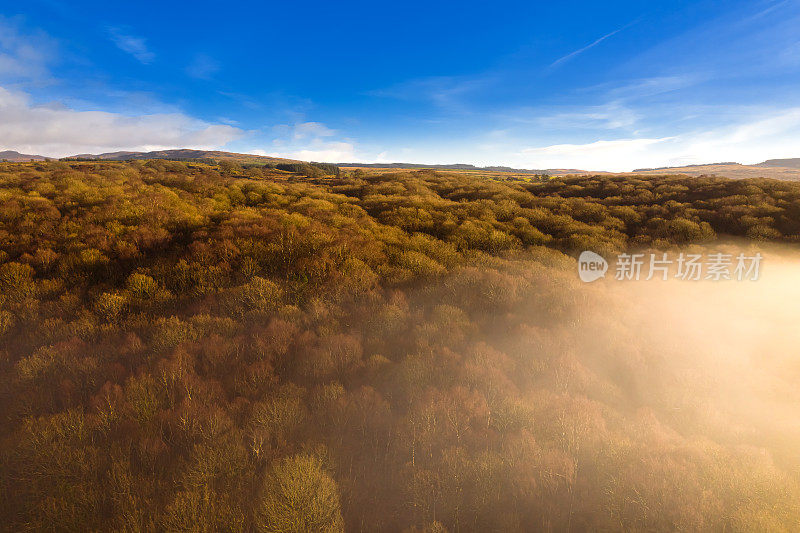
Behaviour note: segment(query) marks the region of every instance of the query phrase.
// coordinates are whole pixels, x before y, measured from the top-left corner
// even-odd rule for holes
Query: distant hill
[[[622,174],[658,175],[667,174],[681,174],[690,176],[715,175],[737,179],[757,177],[764,177],[794,181],[800,181],[800,159],[781,159],[766,161],[757,165],[743,165],[733,162],[689,165],[678,167],[645,168]],[[193,160],[199,159],[222,160],[230,160],[242,163],[295,163],[299,161],[273,157],[229,152],[186,149],[177,149],[146,152],[125,151],[99,154],[80,154],[68,159],[97,159],[108,160],[153,159]],[[343,168],[365,168],[387,170],[428,169],[467,172],[501,173],[535,175],[549,175],[553,176],[610,174],[609,172],[574,169],[519,169],[503,166],[494,166],[480,167],[470,164],[365,163],[341,163],[336,165]]]
[[[146,152],[123,151],[98,154],[80,154],[63,159],[94,160],[112,160],[119,161],[135,159],[158,159],[181,160],[203,159],[228,160],[243,162],[277,163],[292,162],[298,162],[295,160],[265,156],[219,151],[214,151],[187,149],[166,150]]]
[[[42,161],[48,158],[38,155],[22,154],[18,152],[14,151],[2,151],[0,154],[0,161],[5,160],[11,162],[26,162],[34,160],[35,161]]]
[[[453,170],[495,172],[504,172],[522,174],[545,174],[552,173],[548,170],[538,169],[519,169],[503,166],[494,166],[480,167],[470,164],[424,164],[402,163],[341,163],[337,165],[344,168],[369,168],[392,169],[422,169]],[[579,173],[584,171],[575,170]]]
[[[385,171],[417,169],[450,170],[449,171],[561,176],[568,175],[592,175],[607,174],[628,175],[632,174],[647,175],[680,174],[690,176],[713,175],[736,179],[764,177],[792,181],[800,181],[800,158],[770,159],[754,165],[744,165],[734,162],[725,162],[705,164],[696,164],[673,167],[642,168],[626,173],[615,173],[604,171],[556,168],[546,169],[520,169],[504,166],[491,166],[481,167],[470,164],[364,163],[340,163],[336,166],[343,168],[366,168]],[[200,160],[204,159],[217,161],[228,160],[240,163],[271,164],[302,162],[297,160],[267,156],[220,151],[188,149],[172,149],[146,152],[138,151],[124,151],[96,154],[80,154],[63,159],[72,160],[104,160],[119,161],[140,159]],[[14,162],[41,161],[47,159],[46,156],[22,154],[15,151],[0,152],[0,159]]]
[[[652,175],[657,174],[681,174],[690,176],[713,175],[735,179],[754,178],[762,177],[793,181],[800,181],[800,159],[784,159],[780,160],[773,160],[754,165],[744,165],[732,162],[692,165],[677,167],[667,167],[643,169],[638,169],[626,174]],[[777,162],[786,163],[796,161],[795,166],[786,164],[778,166]]]
[[[661,167],[645,168],[635,169],[631,172],[642,172],[653,171],[668,170],[678,168],[694,168],[698,167],[721,166],[729,166],[733,165],[738,166],[744,166],[739,163],[735,162],[718,162],[720,163],[715,163],[695,164],[685,165],[681,167]]]
[[[771,159],[753,166],[762,167],[782,167],[787,168],[800,169],[800,158],[790,158],[786,159]]]

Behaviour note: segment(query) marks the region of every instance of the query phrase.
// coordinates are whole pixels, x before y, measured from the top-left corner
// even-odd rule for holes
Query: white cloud
[[[625,171],[643,167],[679,166],[684,165],[731,161],[747,164],[757,163],[767,159],[799,156],[797,139],[800,139],[800,107],[772,111],[765,116],[752,114],[736,123],[705,130],[697,130],[663,138],[636,138],[598,141],[582,144],[563,144],[526,148],[510,157],[536,168],[577,168],[591,170]]]
[[[748,120],[725,127],[720,127],[694,135],[687,136],[685,151],[688,155],[696,159],[705,154],[716,155],[715,160],[736,161],[747,163],[756,163],[770,158],[797,157],[800,150],[798,143],[800,136],[800,106],[786,109],[774,111],[767,116],[753,117]]]
[[[311,146],[305,149],[286,152],[279,152],[268,154],[277,157],[282,157],[307,161],[329,162],[333,163],[352,162],[359,162],[362,160],[355,154],[355,147],[352,143],[342,142],[331,142],[327,143],[319,143],[315,146]]]
[[[262,150],[254,150],[250,153],[307,161],[329,162],[333,163],[352,162],[364,162],[364,158],[356,154],[356,148],[354,143],[342,141],[327,141],[318,138],[302,145],[280,146],[281,143],[273,143],[281,147],[277,150],[269,152]]]
[[[602,140],[586,144],[563,144],[523,149],[522,154],[528,158],[535,168],[569,168],[599,170],[625,170],[632,165],[638,165],[634,161],[642,162],[648,160],[653,150],[653,146],[670,142],[671,138],[654,138],[650,139],[627,139],[606,141]]]
[[[111,38],[118,48],[131,55],[143,64],[150,64],[155,58],[155,54],[148,49],[145,38],[130,35],[117,28],[109,28],[108,31]]]
[[[13,83],[20,81],[27,82],[51,77],[49,68],[55,58],[56,42],[44,33],[23,32],[20,19],[6,19],[0,16],[0,148],[55,157],[126,150],[144,151],[176,148],[219,149],[236,140],[250,137],[256,132],[242,130],[234,120],[220,119],[213,123],[186,115],[160,102],[147,99],[132,108],[134,93],[125,93],[125,112],[96,111],[91,101],[80,101],[81,110],[66,106],[62,101],[39,103]],[[337,137],[338,132],[319,122],[297,120],[295,124],[276,126],[270,154],[297,159],[335,162],[363,160],[351,139]],[[146,65],[156,59],[145,40],[117,27],[109,27],[106,32],[118,47]],[[216,60],[204,54],[197,54],[186,68],[187,74],[199,78],[210,78],[220,67]],[[261,149],[251,152],[266,155],[269,151]]]
[[[79,111],[59,105],[35,105],[27,94],[0,87],[0,140],[2,148],[49,156],[60,157],[82,153],[93,153],[123,150],[155,150],[175,148],[217,149],[245,134],[242,130],[228,125],[213,124],[179,113],[163,113],[134,116],[100,111]]]
[[[330,137],[336,134],[336,131],[329,128],[318,122],[305,122],[296,124],[291,128],[292,132],[292,137],[296,140],[321,137]]]
[[[319,122],[306,121],[289,125],[285,124],[276,126],[272,129],[277,135],[271,142],[273,150],[266,150],[262,148],[248,150],[252,154],[301,160],[337,163],[346,162],[360,162],[373,161],[380,158],[383,154],[373,157],[363,154],[352,139],[337,137],[338,132]]]

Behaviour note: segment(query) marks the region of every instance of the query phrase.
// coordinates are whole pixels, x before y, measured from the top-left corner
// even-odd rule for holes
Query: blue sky
[[[735,160],[746,164],[777,157],[800,157],[800,0],[739,1],[479,2],[305,2],[141,2],[131,3],[41,0],[0,1],[0,148],[55,156],[112,151],[196,147],[330,161],[502,164],[527,168],[579,168],[609,170]]]

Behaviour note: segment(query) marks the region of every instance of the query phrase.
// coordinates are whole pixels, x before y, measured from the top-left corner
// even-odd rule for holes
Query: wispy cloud
[[[689,76],[703,78],[713,83],[735,89],[746,83],[759,83],[767,90],[771,89],[770,83],[764,81],[766,76],[783,75],[788,74],[787,68],[796,67],[800,62],[793,54],[793,49],[800,41],[797,30],[800,19],[800,2],[796,0],[769,2],[755,0],[738,7],[722,10],[714,17],[672,33],[656,44],[643,50],[625,64],[625,70],[645,76]]]
[[[552,70],[569,61],[579,55],[587,51],[620,32],[630,27],[638,21],[634,21],[622,27],[608,33],[599,38],[587,45],[561,57],[550,64],[548,68]]]
[[[371,96],[386,97],[409,101],[422,101],[430,103],[441,109],[462,113],[469,111],[464,103],[469,96],[477,94],[490,88],[497,80],[497,76],[493,73],[483,73],[473,76],[437,76],[410,80],[387,88],[371,91],[366,94]]]
[[[192,77],[205,80],[209,79],[220,70],[220,63],[213,58],[205,54],[197,54],[192,61],[186,68],[186,72]]]
[[[686,89],[708,81],[709,75],[701,73],[686,74],[660,75],[649,77],[624,80],[620,82],[616,81],[612,84],[607,84],[599,89],[607,90],[606,97],[617,100],[632,101],[653,97]]]
[[[131,55],[143,64],[150,64],[155,59],[155,55],[148,47],[144,38],[131,35],[123,31],[119,28],[112,27],[107,29],[111,40],[123,51]]]
[[[758,19],[767,15],[774,11],[791,4],[792,0],[778,0],[776,1],[768,2],[766,7],[755,13],[749,17],[745,18],[744,21],[749,22]]]
[[[498,114],[498,119],[510,125],[517,124],[532,124],[550,130],[598,129],[611,130],[633,127],[642,117],[635,110],[628,106],[621,99],[605,104],[579,107],[555,108],[515,108]]]
[[[57,54],[57,42],[42,31],[27,33],[22,30],[22,20],[17,18],[7,18],[0,15],[0,80],[16,82],[20,81],[39,80],[49,76],[49,66]]]

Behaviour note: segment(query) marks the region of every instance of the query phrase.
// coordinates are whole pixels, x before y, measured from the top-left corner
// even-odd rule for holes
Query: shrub
[[[241,172],[243,170],[241,165],[235,161],[227,160],[221,160],[219,163],[220,170],[227,174],[233,174]]]
[[[287,390],[274,397],[258,403],[254,406],[251,421],[254,441],[261,443],[259,448],[268,443],[274,446],[285,446],[291,439],[296,430],[303,424],[306,416],[306,410],[302,400],[297,391]]]
[[[225,302],[228,309],[233,313],[239,316],[243,316],[249,313],[255,313],[268,314],[276,311],[282,300],[283,292],[277,284],[266,278],[255,276],[248,283],[233,290],[228,294]]]
[[[333,533],[344,531],[338,488],[336,482],[326,471],[322,463],[317,457],[307,454],[299,454],[282,459],[276,463],[265,481],[260,499],[256,506],[254,525],[258,531],[270,532],[303,533],[312,532]]]
[[[127,300],[124,295],[114,292],[105,292],[100,295],[95,302],[94,308],[96,313],[102,318],[107,321],[114,321],[123,313],[127,305]]]
[[[0,291],[13,300],[18,300],[33,294],[35,289],[33,278],[34,271],[30,265],[12,262],[0,265]]]
[[[173,348],[187,341],[194,340],[197,336],[197,332],[193,325],[183,321],[175,316],[167,318],[161,318],[156,321],[153,327],[150,344],[157,351],[162,351]]]
[[[134,273],[129,276],[126,283],[126,287],[131,296],[138,299],[145,300],[153,298],[157,293],[159,288],[157,282],[149,276],[138,273]]]

